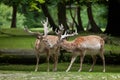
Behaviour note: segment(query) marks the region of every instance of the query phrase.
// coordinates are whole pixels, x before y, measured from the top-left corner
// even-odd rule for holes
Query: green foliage
[[[107,24],[107,12],[108,14],[107,6],[106,6],[102,4],[101,5],[99,4],[93,4],[92,7],[93,15],[95,20],[97,24],[100,28],[105,28]]]
[[[41,10],[38,6],[37,8],[37,3],[33,2],[30,3],[31,7],[30,11],[38,10],[36,11],[41,12]]]
[[[45,3],[45,0],[35,0],[42,4]]]
[[[12,15],[12,8],[7,6],[3,4],[0,4],[0,15],[1,13],[0,18],[0,28],[9,28],[11,23]],[[23,27],[24,20],[25,18],[23,14],[19,13],[17,13],[17,27],[21,27],[19,28]]]
[[[1,13],[0,18],[0,29],[2,25],[3,26],[6,27],[10,25],[11,15],[11,8],[8,8],[10,7],[3,5],[5,4],[0,4],[0,15]]]
[[[27,25],[29,27],[39,27],[43,25],[40,23],[42,19],[43,21],[44,17],[44,13],[43,15],[42,11],[40,7],[40,4],[45,3],[45,0],[34,0],[36,1],[28,0],[24,0],[20,1],[19,6],[18,9],[19,12],[17,14],[17,27],[24,27],[22,26]],[[99,5],[95,3],[92,5],[94,18],[97,24],[100,28],[102,27],[106,27],[107,21],[107,17],[106,19],[107,13],[107,7],[104,5],[99,4],[101,5]],[[6,5],[7,9],[3,8],[6,6],[2,4],[0,4],[0,8],[1,6],[0,13],[3,15],[0,15],[0,27],[9,27],[11,22],[12,16],[12,9],[11,7],[7,7]],[[55,1],[50,0],[48,1],[46,1],[46,3],[48,7],[50,13],[54,19],[55,23],[58,24],[57,9],[57,2],[58,4],[59,0],[53,0]],[[84,28],[85,27],[86,27],[88,23],[88,18],[86,10],[86,6],[85,5],[81,5],[81,16]],[[69,10],[67,10],[67,15],[66,13],[69,22],[73,22],[72,21]],[[16,3],[19,2],[19,0],[16,1],[16,0],[15,1]],[[73,11],[73,15],[75,11],[73,9],[72,13]],[[8,1],[10,0],[6,0]],[[13,0],[12,2],[14,2]],[[24,6],[25,4],[25,8]]]
[[[16,23],[18,29],[19,28],[23,28],[25,26],[23,26],[25,18],[25,16],[23,14],[19,13],[17,13],[17,25]]]
[[[41,12],[40,6],[39,8],[38,5],[41,4],[45,3],[45,0],[34,0],[36,1],[32,1],[30,2],[31,10],[30,8],[31,11],[36,10],[39,12]]]
[[[92,5],[92,9],[93,13],[92,11],[94,18],[94,19],[97,25],[101,28],[105,28],[107,24],[107,6],[103,5],[94,4]],[[88,24],[88,20],[87,11],[87,7],[85,6],[81,6],[82,10],[81,13],[82,23],[84,27],[85,29]]]
[[[43,14],[41,13],[36,12],[38,11],[29,11],[29,13],[25,14],[25,18],[26,17],[24,21],[24,25],[26,25],[31,28],[40,28],[42,26],[41,22],[43,19]]]
[[[20,6],[18,5],[23,4],[27,2],[28,1],[30,0],[2,0],[1,2],[8,6],[11,6],[15,5]]]

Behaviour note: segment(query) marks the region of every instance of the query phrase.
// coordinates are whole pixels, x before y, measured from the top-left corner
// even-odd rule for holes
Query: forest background
[[[1,0],[0,3],[1,4],[0,7],[0,28],[23,28],[25,24],[26,25],[31,28],[38,28],[43,27],[41,23],[41,21],[45,19],[45,17],[48,17],[50,25],[53,29],[54,30],[59,26],[57,25],[63,24],[66,30],[67,29],[72,29],[72,30],[76,29],[79,31],[77,32],[89,31],[97,33],[102,32],[103,32],[114,35],[119,35],[118,29],[117,28],[119,15],[118,8],[120,7],[119,4],[120,4],[119,0],[114,0],[116,1],[111,0],[107,1],[109,0],[33,0]],[[114,24],[114,28],[113,26]]]

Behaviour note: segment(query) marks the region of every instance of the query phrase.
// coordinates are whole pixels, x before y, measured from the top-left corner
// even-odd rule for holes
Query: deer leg
[[[58,55],[56,54],[54,54],[54,67],[53,71],[57,71],[57,67],[58,59]]]
[[[50,55],[51,54],[47,53],[47,72],[49,72],[49,61]]]
[[[36,53],[36,62],[37,60],[36,64],[35,71],[36,73],[38,69],[39,59],[40,56],[39,53]]]
[[[60,51],[60,48],[58,46],[54,54],[54,70],[52,71],[57,71],[58,58],[58,55]]]
[[[78,56],[72,56],[72,58],[69,66],[66,71],[67,73],[69,71],[76,58]]]
[[[103,62],[103,72],[105,72],[105,58],[103,52],[105,51],[101,50],[101,52],[100,56]]]
[[[79,72],[81,72],[82,68],[83,61],[84,59],[84,55],[80,55],[80,67],[78,71]]]
[[[89,68],[89,72],[93,71],[94,66],[96,62],[96,55],[91,55],[92,57],[93,63],[90,69]]]

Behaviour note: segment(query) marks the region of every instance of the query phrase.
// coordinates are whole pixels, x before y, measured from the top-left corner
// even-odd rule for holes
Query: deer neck
[[[75,50],[76,46],[75,47],[76,43],[75,45],[74,41],[71,41],[63,40],[60,45],[62,48],[63,49],[69,52],[71,52]]]

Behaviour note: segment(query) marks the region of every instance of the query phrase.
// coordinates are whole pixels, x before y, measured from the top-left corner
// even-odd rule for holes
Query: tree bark
[[[76,27],[77,31],[79,33],[80,31],[79,31],[79,26],[78,23],[76,22],[76,20],[75,20],[75,16],[73,16],[73,14],[72,14],[72,8],[70,4],[70,14],[74,24],[75,24],[75,27]],[[76,13],[75,13],[76,16]],[[74,25],[72,24],[72,25]],[[73,27],[73,26],[72,27]]]
[[[97,33],[100,32],[102,32],[100,28],[98,27],[93,18],[92,10],[91,3],[92,2],[88,2],[87,5],[87,12],[89,21],[91,25],[91,29],[89,31]]]
[[[67,19],[66,16],[66,7],[65,3],[59,2],[57,6],[58,6],[58,23],[59,25],[63,24],[65,31],[69,29],[69,27],[68,27],[66,19]]]
[[[120,32],[119,28],[120,24],[120,0],[109,0],[109,4],[107,5],[109,5],[108,12],[108,21],[107,26],[105,32],[105,33],[110,34],[114,36],[120,36]]]
[[[81,15],[80,17],[81,11],[80,6],[78,6],[77,9],[77,15],[78,25],[79,25],[77,29],[78,31],[78,33],[82,31],[84,31],[84,29],[82,25]]]
[[[41,8],[46,18],[47,17],[48,17],[48,21],[49,21],[51,28],[52,26],[53,31],[55,31],[57,27],[57,26],[53,20],[53,18],[51,16],[45,3],[43,3],[42,5],[41,3]]]
[[[13,5],[12,8],[13,8],[12,15],[11,28],[16,28],[16,24],[17,20],[16,22],[17,10],[17,5]]]

